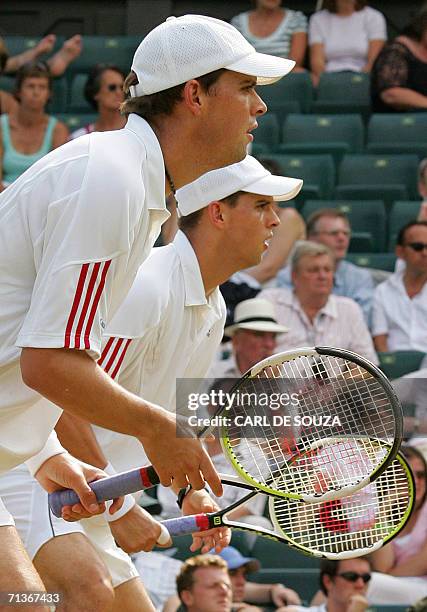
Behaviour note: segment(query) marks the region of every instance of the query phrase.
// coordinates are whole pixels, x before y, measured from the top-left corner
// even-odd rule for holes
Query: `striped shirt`
[[[125,129],[94,133],[75,140],[55,150],[37,162],[0,195],[0,469],[9,469],[35,454],[42,448],[60,415],[60,410],[22,382],[19,362],[21,347],[83,349],[94,359],[100,358],[103,331],[127,294],[139,267],[148,254],[159,233],[161,224],[168,216],[164,199],[164,163],[159,143],[149,125],[138,116],[132,114]]]
[[[232,18],[231,22],[252,45],[260,52],[286,58],[288,57],[291,49],[292,36],[296,33],[303,33],[307,32],[307,19],[302,12],[289,9],[286,9],[285,15],[282,21],[276,29],[270,36],[264,37],[257,37],[249,30],[249,16],[250,12],[241,13]]]

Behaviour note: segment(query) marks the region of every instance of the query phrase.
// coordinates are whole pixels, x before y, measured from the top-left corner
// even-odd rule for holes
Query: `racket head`
[[[255,428],[236,426],[237,418],[242,415],[242,405],[227,407],[228,424],[223,424],[220,431],[223,452],[241,478],[256,488],[270,495],[313,502],[336,499],[349,494],[371,482],[383,472],[396,456],[402,438],[403,420],[400,403],[388,379],[375,365],[353,352],[329,347],[300,348],[274,355],[257,364],[234,385],[231,393],[259,395],[260,393],[296,395],[299,402],[281,408],[284,418],[289,417],[291,426],[280,428],[267,425]],[[249,418],[255,416],[255,409],[249,406],[243,410]],[[296,426],[298,416],[308,419],[309,426],[300,423]],[[389,443],[381,446],[383,452],[378,452],[378,440]],[[331,427],[336,416],[340,426]],[[267,417],[270,409],[268,405],[263,416]]]
[[[305,554],[336,560],[359,557],[373,552],[396,537],[406,524],[413,512],[415,501],[415,485],[411,469],[402,454],[398,453],[396,457],[383,473],[373,482],[349,496],[338,500],[308,504],[295,500],[270,497],[269,508],[270,516],[276,533],[282,535],[290,546]]]

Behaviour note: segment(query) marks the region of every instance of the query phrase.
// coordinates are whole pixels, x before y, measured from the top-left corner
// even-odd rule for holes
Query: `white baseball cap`
[[[142,96],[162,91],[222,68],[257,77],[257,84],[261,85],[273,83],[290,72],[295,65],[294,61],[256,52],[254,48],[233,25],[221,20],[201,15],[185,15],[180,17],[171,17],[151,31],[141,42],[135,53],[131,69],[137,75],[138,83],[130,88],[130,96]]]
[[[248,154],[242,161],[204,174],[194,181],[177,190],[175,197],[178,205],[178,212],[180,216],[185,216],[203,208],[212,202],[222,199],[240,191],[267,196],[272,196],[275,201],[286,201],[295,197],[302,188],[303,181],[299,179],[273,175],[258,161]]]
[[[243,329],[255,331],[277,333],[284,333],[290,330],[286,327],[279,324],[276,319],[275,310],[273,304],[267,300],[260,298],[252,298],[238,303],[235,309],[234,316],[234,324],[225,328],[224,333],[227,336],[232,337],[237,329]]]

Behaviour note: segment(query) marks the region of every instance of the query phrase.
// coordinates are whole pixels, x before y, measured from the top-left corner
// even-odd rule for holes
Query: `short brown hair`
[[[179,217],[178,221],[178,225],[179,229],[185,233],[195,228],[200,222],[203,212],[204,208],[203,208],[185,216]],[[231,208],[235,206],[240,195],[244,193],[243,191],[239,191],[219,201],[224,202]]]
[[[313,235],[317,233],[317,224],[320,219],[324,217],[335,218],[340,218],[344,220],[349,224],[349,220],[345,213],[337,209],[331,208],[321,208],[312,213],[308,218],[306,224],[306,232],[308,238]]]
[[[4,70],[8,59],[9,55],[6,44],[3,38],[1,36],[0,39],[0,73],[3,73]]]
[[[190,590],[194,583],[194,574],[197,569],[204,568],[214,567],[228,571],[227,563],[220,557],[216,555],[206,554],[191,557],[185,561],[176,579],[177,593],[181,600],[181,593],[185,590]]]
[[[19,100],[19,92],[25,79],[30,78],[46,78],[48,82],[49,90],[52,91],[52,76],[49,69],[48,65],[44,62],[29,62],[20,67],[16,75],[15,81],[14,94],[15,98]]]
[[[173,111],[177,103],[181,101],[185,83],[180,84],[174,87],[149,95],[133,97],[130,96],[130,87],[138,83],[137,75],[131,70],[124,82],[124,90],[126,97],[120,108],[121,114],[128,115],[134,112],[148,121],[158,115],[170,115]],[[214,85],[226,69],[223,68],[194,79],[200,83],[204,91],[209,93]]]
[[[327,10],[332,13],[337,13],[336,0],[323,0],[323,4],[322,9]],[[355,8],[356,12],[361,10],[367,6],[367,0],[356,0],[355,4]]]

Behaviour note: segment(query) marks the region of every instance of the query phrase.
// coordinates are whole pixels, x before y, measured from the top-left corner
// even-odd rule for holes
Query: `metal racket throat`
[[[183,535],[221,526],[225,526],[255,533],[286,544],[307,555],[338,560],[358,557],[373,552],[396,536],[406,524],[414,507],[415,495],[414,481],[410,470],[404,458],[399,453],[396,458],[377,480],[348,497],[338,500],[308,504],[304,501],[270,497],[269,511],[274,530],[262,528],[228,519],[226,515],[261,493],[253,492],[227,508],[219,512],[184,517],[162,521],[172,536]]]
[[[261,362],[244,375],[233,388],[230,396],[236,399],[227,406],[227,418],[220,431],[222,446],[225,454],[241,478],[267,494],[313,502],[334,499],[347,495],[368,484],[380,475],[395,458],[402,438],[402,413],[400,403],[385,375],[374,365],[360,356],[349,351],[327,347],[297,349],[275,355]],[[263,406],[258,403],[262,396]],[[388,443],[379,447],[380,442]]]

